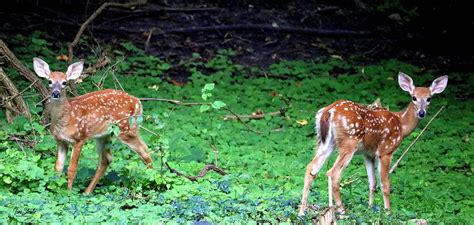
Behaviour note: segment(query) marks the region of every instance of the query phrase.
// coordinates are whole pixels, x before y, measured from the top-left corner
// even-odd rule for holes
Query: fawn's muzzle
[[[59,90],[54,90],[52,93],[51,97],[54,99],[59,99],[60,98],[60,94],[61,94]]]

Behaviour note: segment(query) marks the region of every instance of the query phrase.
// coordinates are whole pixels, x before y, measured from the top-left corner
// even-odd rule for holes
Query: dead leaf
[[[253,116],[257,115],[261,115],[265,113],[260,109],[257,109],[256,111],[252,113]]]
[[[303,120],[296,120],[296,124],[297,122],[298,124],[303,126],[308,124],[308,121],[305,119],[301,119]]]
[[[68,59],[69,59],[67,55],[63,54],[61,54],[57,56],[56,59],[60,61],[68,61]]]
[[[174,80],[171,79],[170,81],[173,85],[178,86],[184,86],[185,84],[185,83]]]

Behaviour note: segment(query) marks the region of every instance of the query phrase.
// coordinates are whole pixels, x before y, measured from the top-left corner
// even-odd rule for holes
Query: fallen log
[[[156,32],[155,38],[161,35],[166,34],[187,34],[201,32],[206,32],[213,31],[211,32],[222,31],[255,31],[262,32],[260,31],[273,32],[288,33],[307,34],[321,36],[331,36],[335,37],[348,36],[367,36],[373,34],[368,31],[344,30],[332,30],[312,28],[300,27],[279,26],[275,26],[264,24],[232,24],[230,25],[220,25],[197,27],[173,28],[165,29],[156,27],[143,29],[130,29],[123,27],[108,27],[92,26],[92,29],[104,32],[117,33],[129,33],[142,34],[149,31],[151,29],[155,30]]]

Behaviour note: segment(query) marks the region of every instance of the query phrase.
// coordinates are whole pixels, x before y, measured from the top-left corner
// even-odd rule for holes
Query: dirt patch
[[[198,1],[190,5],[185,1],[174,1],[167,4],[163,3],[151,3],[133,10],[123,9],[109,9],[99,16],[87,30],[85,34],[90,36],[95,43],[118,43],[125,39],[133,42],[139,47],[161,58],[174,62],[191,57],[192,52],[198,52],[206,58],[215,55],[218,49],[227,48],[235,49],[239,53],[235,60],[240,63],[252,66],[263,67],[282,59],[312,59],[334,55],[357,60],[361,63],[372,63],[384,59],[395,58],[431,69],[437,69],[443,72],[470,71],[474,69],[472,63],[474,58],[468,41],[469,35],[460,36],[455,32],[443,33],[444,27],[439,27],[441,34],[437,33],[437,28],[423,26],[426,21],[418,27],[412,23],[405,24],[396,19],[391,18],[374,10],[368,11],[350,4],[339,5],[316,3],[312,1],[280,1],[270,4],[265,1],[217,3],[212,1]],[[71,41],[83,21],[98,6],[89,4],[68,5],[67,3],[34,6],[27,4],[6,6],[1,9],[0,26],[4,35],[19,33],[29,34],[34,30],[46,31],[54,41]],[[364,35],[346,35],[309,33],[279,30],[278,28],[315,29],[338,31],[365,32]],[[211,29],[229,25],[240,25],[240,29]],[[253,25],[269,26],[276,29],[254,29]],[[178,32],[166,32],[182,28],[188,31]],[[201,28],[212,28],[205,31],[196,31],[192,29]],[[80,48],[76,54],[81,54]]]

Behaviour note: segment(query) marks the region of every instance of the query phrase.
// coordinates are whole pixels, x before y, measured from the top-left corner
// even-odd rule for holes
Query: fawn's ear
[[[412,94],[415,87],[411,78],[411,77],[406,74],[402,72],[399,72],[398,76],[398,80],[400,88],[405,91],[410,92],[408,93]]]
[[[79,62],[74,63],[69,66],[67,70],[66,75],[67,80],[72,80],[76,79],[82,74],[83,68],[83,61],[79,61]]]
[[[37,57],[33,58],[33,64],[35,73],[40,77],[47,78],[49,78],[50,72],[49,66],[46,62],[39,58],[35,58]]]
[[[446,75],[445,75],[438,78],[433,81],[430,87],[431,94],[437,94],[443,92],[447,85],[448,80],[448,76]]]

